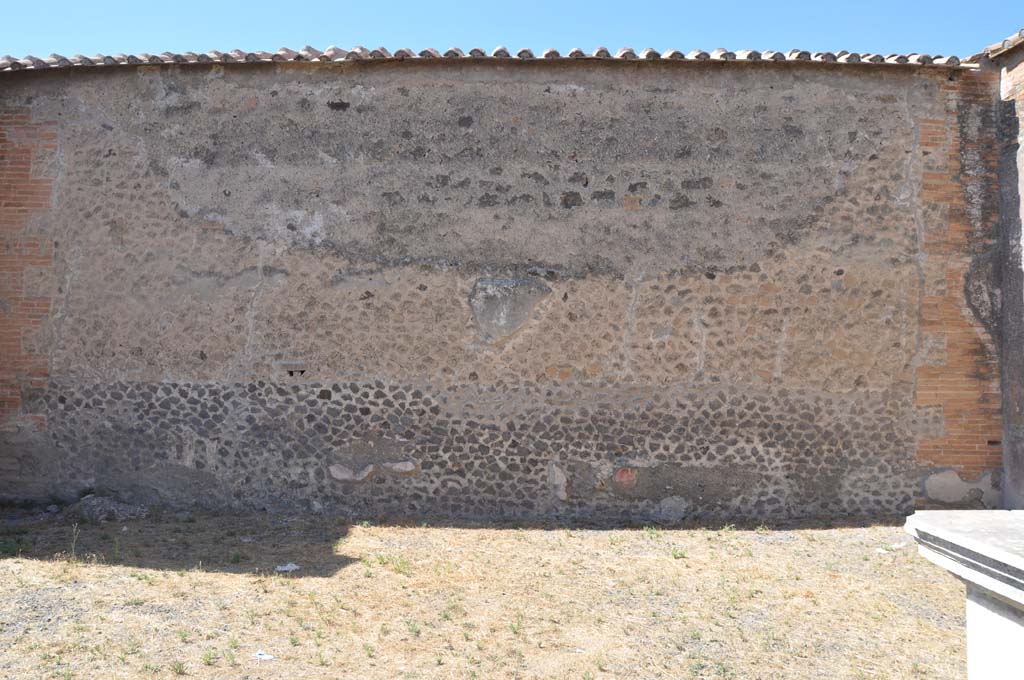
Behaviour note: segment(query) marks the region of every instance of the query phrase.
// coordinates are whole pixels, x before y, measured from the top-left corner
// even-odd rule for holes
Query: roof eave
[[[995,44],[988,46],[981,54],[975,56],[986,56],[991,60],[996,60],[1005,57],[1007,54],[1015,51],[1024,45],[1024,27],[1013,35]]]

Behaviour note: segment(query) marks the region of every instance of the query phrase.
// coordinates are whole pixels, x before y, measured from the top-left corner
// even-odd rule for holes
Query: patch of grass
[[[171,671],[174,675],[183,676],[187,674],[187,670],[185,664],[180,661],[175,661],[170,665]]]
[[[26,551],[31,550],[32,544],[30,540],[21,536],[0,536],[0,558],[5,557],[17,557]]]
[[[411,568],[407,560],[400,556],[387,555],[379,553],[376,557],[379,565],[389,567],[396,573],[406,576],[411,576]]]
[[[726,663],[719,661],[713,663],[714,671],[718,677],[722,678],[731,679],[736,677],[735,673]]]
[[[406,620],[406,626],[408,631],[416,637],[420,636],[422,632],[421,626],[417,622],[410,620]]]

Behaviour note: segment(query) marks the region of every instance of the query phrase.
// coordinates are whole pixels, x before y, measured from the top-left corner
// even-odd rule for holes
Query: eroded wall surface
[[[999,497],[1000,426],[996,330],[1000,288],[993,257],[998,208],[994,138],[998,75],[963,70],[818,64],[445,63],[170,66],[5,74],[0,87],[0,223],[3,227],[3,428],[0,437],[0,492],[8,496],[71,495],[94,487],[146,502],[215,507],[286,507],[454,517],[564,517],[598,521],[895,512],[921,505],[995,505]]]
[[[1022,210],[1021,197],[1024,193],[1020,169],[1024,164],[1024,80],[1024,56],[1019,49],[1001,56],[997,65],[1001,73],[1001,104],[1000,187],[1001,221],[1000,230],[1000,263],[1003,294],[1000,332],[1002,397],[1004,430],[1004,506],[1010,509],[1024,509],[1024,352],[1020,351],[1024,343],[1024,274],[1022,252]]]

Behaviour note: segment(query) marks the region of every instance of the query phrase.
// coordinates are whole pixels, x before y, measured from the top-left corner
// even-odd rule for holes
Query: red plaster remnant
[[[0,108],[0,428],[9,426],[22,411],[21,389],[25,385],[40,386],[45,384],[49,376],[48,359],[32,351],[32,336],[37,333],[50,312],[51,300],[29,286],[26,280],[34,273],[52,273],[54,244],[33,234],[29,227],[30,218],[37,212],[48,208],[53,184],[48,177],[42,176],[41,157],[56,150],[57,137],[56,122],[34,122],[28,108]],[[38,426],[43,427],[42,416],[30,418]]]
[[[916,369],[916,406],[941,409],[944,426],[940,436],[923,439],[918,442],[917,459],[926,465],[952,468],[965,480],[979,480],[985,473],[1001,469],[1001,415],[997,350],[992,338],[970,308],[963,290],[974,255],[995,245],[998,207],[985,204],[979,219],[969,213],[971,186],[990,196],[998,196],[997,149],[977,141],[989,138],[986,134],[963,138],[962,111],[995,106],[999,87],[998,71],[963,72],[941,86],[947,99],[943,117],[918,120],[919,142],[924,164],[920,197],[925,220],[921,248],[928,261],[921,313],[921,329],[925,341],[943,349]],[[927,499],[918,498],[919,507],[927,506]]]
[[[635,468],[621,468],[614,474],[614,482],[620,486],[629,487],[633,487],[636,485],[638,476],[638,470]]]

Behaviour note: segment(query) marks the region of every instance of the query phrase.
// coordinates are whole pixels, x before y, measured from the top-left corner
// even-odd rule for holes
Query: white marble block
[[[1024,552],[1024,511],[982,510],[961,511],[922,511],[908,517],[905,529],[916,539],[921,555],[964,581],[967,589],[968,680],[992,680],[1024,677]]]

